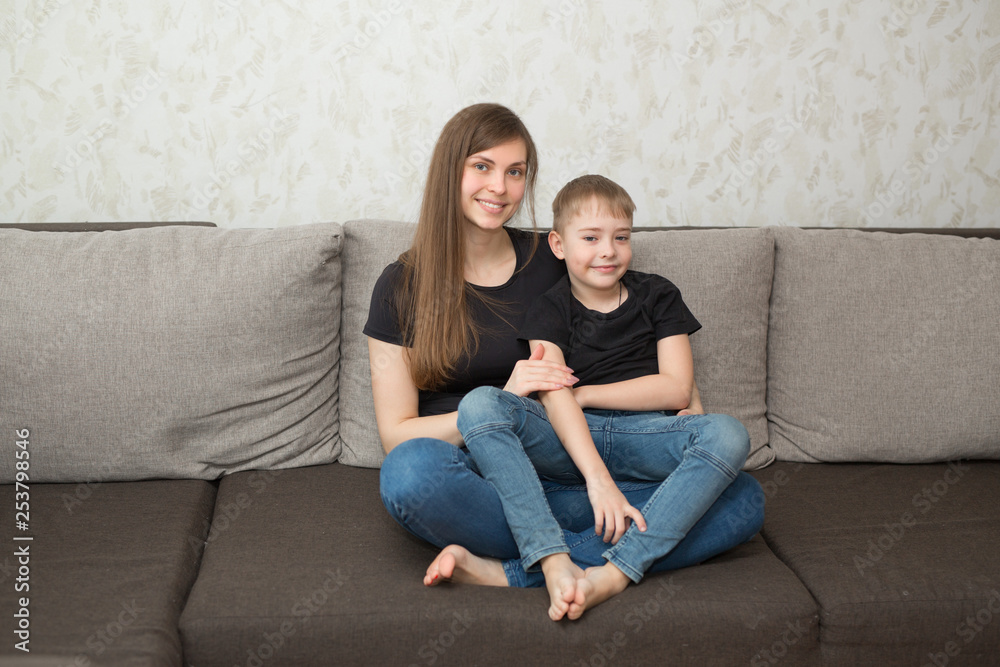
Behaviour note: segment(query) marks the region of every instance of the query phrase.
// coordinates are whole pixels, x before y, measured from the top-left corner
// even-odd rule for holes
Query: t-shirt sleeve
[[[683,334],[692,334],[699,330],[702,326],[684,303],[680,290],[668,280],[655,274],[650,274],[650,303],[654,330],[657,340],[671,336]]]
[[[401,346],[405,345],[404,338],[399,325],[400,320],[398,305],[399,289],[402,273],[402,266],[396,263],[386,267],[374,286],[371,298],[368,319],[362,331],[365,335],[387,343]]]
[[[524,322],[518,333],[518,338],[525,341],[536,340],[543,340],[556,344],[565,354],[568,350],[571,332],[567,315],[568,304],[561,303],[557,290],[553,289],[535,299],[526,312]]]

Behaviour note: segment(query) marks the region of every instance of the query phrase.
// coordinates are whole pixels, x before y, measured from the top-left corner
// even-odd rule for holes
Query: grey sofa
[[[1000,348],[1000,243],[998,230],[965,230],[965,236],[787,228],[645,231],[635,234],[635,267],[670,276],[705,327],[692,338],[698,383],[707,409],[740,417],[752,435],[749,468],[762,485],[767,514],[763,531],[749,542],[694,568],[654,575],[574,622],[548,621],[544,591],[446,585],[426,590],[420,577],[437,550],[410,536],[386,515],[378,496],[379,447],[371,404],[367,348],[361,332],[372,285],[383,267],[407,246],[411,225],[368,220],[259,230],[169,226],[79,232],[0,229],[0,504],[4,506],[0,571],[3,665],[166,665],[270,667],[280,665],[996,665],[1000,652]],[[589,506],[566,521],[589,522]]]

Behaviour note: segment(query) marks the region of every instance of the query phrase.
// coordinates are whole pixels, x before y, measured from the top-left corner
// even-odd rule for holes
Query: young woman
[[[496,491],[483,477],[463,444],[456,421],[460,398],[478,386],[496,386],[519,396],[573,386],[576,381],[571,368],[542,359],[541,348],[531,351],[516,337],[529,304],[566,274],[565,268],[535,231],[520,231],[506,226],[524,202],[528,219],[534,229],[533,189],[538,167],[534,143],[519,117],[502,105],[477,104],[462,110],[445,125],[432,156],[413,246],[385,270],[374,288],[367,326],[377,426],[387,455],[381,470],[381,497],[388,511],[406,530],[443,549],[428,569],[424,582],[430,586],[445,580],[492,585],[538,586],[545,583],[541,572],[528,572],[494,559],[518,559],[519,553]],[[668,556],[656,562],[649,571],[669,570],[695,564],[750,539],[762,524],[763,493],[756,480],[742,472]],[[553,514],[566,531],[571,558],[581,566],[603,565],[604,541],[594,531],[593,515],[585,486],[546,482],[546,494]],[[631,505],[642,508],[659,485],[652,482],[617,483]],[[566,581],[548,582],[552,599],[566,597]]]

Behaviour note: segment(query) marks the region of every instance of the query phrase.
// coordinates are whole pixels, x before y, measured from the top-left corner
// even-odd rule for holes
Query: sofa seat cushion
[[[804,583],[819,604],[821,642],[824,660],[830,665],[886,664],[993,664],[1000,653],[1000,623],[990,621],[1000,619],[1000,569],[997,564],[1000,542],[1000,463],[988,461],[912,465],[779,463],[755,474],[768,496],[763,536],[775,553]]]
[[[0,647],[0,664],[47,664],[78,665],[181,666],[184,660],[177,626],[180,613],[195,578],[214,506],[215,486],[208,481],[176,480],[73,485],[37,484],[30,485],[30,529],[16,536],[33,536],[32,541],[13,541],[13,516],[2,526],[6,553],[0,559],[4,574],[4,594],[0,596],[0,614],[5,640]],[[15,648],[14,625],[22,597],[28,598],[29,654]],[[15,577],[24,576],[14,550],[28,546],[27,590],[16,592]],[[14,508],[15,486],[0,486],[0,503]],[[37,663],[21,662],[25,658],[37,659]]]
[[[554,623],[547,618],[547,596],[543,589],[506,589],[446,584],[431,589],[422,586],[422,575],[438,550],[410,535],[389,517],[378,499],[378,471],[335,464],[266,474],[238,473],[221,480],[215,527],[180,625],[187,659],[198,667],[346,665],[552,665],[559,664],[670,665],[747,664],[758,651],[772,649],[788,636],[792,643],[779,646],[787,664],[811,664],[818,654],[815,604],[792,573],[778,561],[759,537],[698,567],[651,576],[573,622]]]

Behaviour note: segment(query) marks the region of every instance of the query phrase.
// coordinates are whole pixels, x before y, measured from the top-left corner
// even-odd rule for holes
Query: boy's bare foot
[[[566,615],[577,595],[576,590],[578,581],[582,580],[585,573],[581,568],[572,562],[567,553],[556,553],[541,559],[541,566],[545,579],[546,587],[550,596],[549,618],[556,621],[560,620]]]
[[[587,568],[584,578],[577,582],[575,598],[568,608],[567,617],[572,620],[579,619],[586,610],[593,607],[625,590],[631,580],[619,569],[611,563],[607,563],[603,566]]]
[[[434,586],[446,581],[479,585],[498,586],[508,586],[507,578],[500,561],[476,556],[463,547],[456,545],[449,545],[442,550],[427,569],[423,582],[427,586]]]

